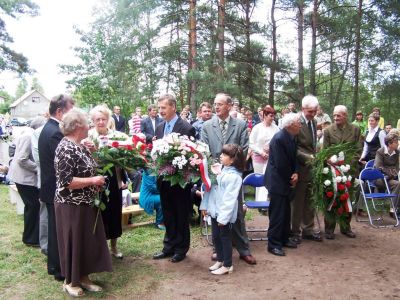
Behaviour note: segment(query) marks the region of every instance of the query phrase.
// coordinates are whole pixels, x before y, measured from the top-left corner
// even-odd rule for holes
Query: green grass
[[[8,187],[1,184],[0,189],[0,299],[62,299],[66,296],[62,291],[62,284],[54,280],[52,276],[47,275],[46,257],[42,254],[38,248],[29,248],[22,243],[23,217],[16,214],[15,206],[9,202]],[[155,289],[160,281],[173,275],[166,275],[155,268],[150,264],[149,260],[153,254],[162,248],[163,231],[157,229],[152,225],[142,227],[128,230],[127,229],[119,240],[119,248],[124,254],[124,260],[113,259],[113,273],[92,274],[91,278],[106,288],[103,293],[86,293],[89,298],[131,298],[133,294],[137,298]],[[200,238],[197,226],[192,231],[192,246],[196,246],[197,242]],[[141,222],[155,217],[143,216],[135,217],[134,222]]]

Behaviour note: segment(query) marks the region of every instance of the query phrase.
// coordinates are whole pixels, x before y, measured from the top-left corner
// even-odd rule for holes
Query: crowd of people
[[[40,116],[30,123],[30,127],[15,141],[16,149],[8,175],[15,184],[25,205],[23,243],[29,246],[39,246],[47,258],[47,272],[63,283],[63,290],[73,296],[83,296],[84,290],[96,292],[103,289],[90,280],[89,274],[112,270],[112,257],[122,260],[123,254],[118,250],[117,240],[122,235],[121,218],[124,192],[131,181],[133,191],[140,191],[139,203],[148,214],[156,214],[156,227],[165,231],[162,251],[153,255],[154,259],[170,258],[170,262],[177,263],[185,259],[190,247],[190,217],[193,213],[193,203],[197,203],[202,216],[211,216],[214,249],[210,258],[216,262],[208,269],[216,276],[233,272],[232,258],[233,246],[238,251],[240,259],[251,265],[258,263],[251,252],[245,224],[241,184],[244,173],[252,172],[264,174],[265,187],[257,188],[255,197],[257,201],[270,200],[267,250],[273,255],[285,256],[284,247],[295,248],[304,240],[322,242],[324,238],[334,240],[336,223],[325,217],[325,231],[323,236],[314,223],[315,211],[311,202],[312,162],[319,149],[349,141],[359,145],[356,160],[360,167],[375,158],[375,166],[387,176],[391,190],[398,195],[400,188],[398,178],[399,166],[398,131],[385,123],[376,107],[365,122],[360,111],[352,124],[349,120],[347,108],[340,104],[333,109],[332,119],[321,107],[316,97],[309,95],[303,98],[298,113],[293,102],[280,111],[280,116],[272,106],[258,107],[256,113],[242,107],[227,94],[221,93],[216,95],[213,103],[201,102],[195,117],[187,106],[178,114],[176,98],[169,94],[161,95],[156,105],[147,106],[147,115],[143,117],[141,108],[137,107],[128,122],[122,115],[120,107],[115,106],[112,113],[105,104],[96,106],[88,114],[74,107],[74,99],[62,94],[51,99],[48,120]],[[128,139],[129,135],[141,133],[148,144],[173,132],[192,137],[208,145],[213,163],[211,171],[217,175],[217,182],[205,193],[199,191],[200,182],[183,188],[155,176],[146,170],[129,173],[116,166],[106,178],[95,173],[98,165],[92,154],[105,138]],[[356,237],[350,226],[351,214],[340,225],[340,232],[351,239]],[[98,217],[93,204],[97,196],[107,205]]]

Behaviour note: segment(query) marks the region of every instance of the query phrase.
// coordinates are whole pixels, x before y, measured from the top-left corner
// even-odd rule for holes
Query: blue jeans
[[[217,255],[217,259],[219,262],[223,262],[223,265],[228,268],[232,266],[232,235],[231,237],[232,229],[232,225],[233,224],[229,223],[223,226],[218,226],[218,222],[215,218],[211,218],[212,222],[212,234],[214,245]]]

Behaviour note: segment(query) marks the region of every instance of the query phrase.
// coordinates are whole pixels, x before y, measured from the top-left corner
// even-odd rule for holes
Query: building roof
[[[49,99],[41,93],[39,91],[35,90],[33,90],[26,92],[26,93],[16,100],[10,105],[10,108],[16,107],[18,105],[22,102],[32,94],[35,92],[36,92],[42,96],[45,99],[49,101]]]

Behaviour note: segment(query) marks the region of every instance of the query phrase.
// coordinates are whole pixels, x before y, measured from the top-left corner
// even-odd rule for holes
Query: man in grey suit
[[[229,113],[232,107],[232,100],[230,96],[226,94],[221,93],[216,95],[214,102],[214,106],[216,115],[211,119],[204,123],[201,134],[201,140],[210,146],[209,147],[213,159],[218,161],[224,144],[236,144],[241,146],[246,154],[248,148],[249,140],[246,123],[242,120],[236,119],[229,116]],[[232,235],[233,244],[239,252],[240,258],[249,264],[256,264],[256,260],[251,254],[245,226],[242,200],[239,196],[238,215],[237,220],[233,226]]]

